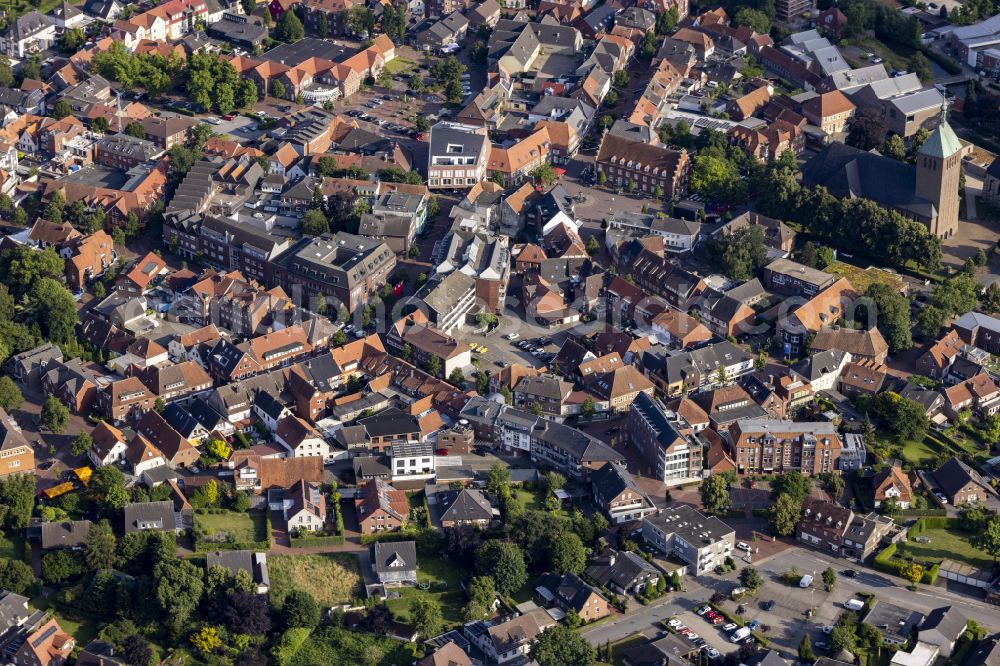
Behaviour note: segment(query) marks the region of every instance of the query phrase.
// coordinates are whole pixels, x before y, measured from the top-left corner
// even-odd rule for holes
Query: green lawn
[[[920,464],[933,462],[937,457],[939,452],[931,448],[929,444],[924,440],[920,441],[908,440],[902,444],[901,454],[903,458],[919,466]]]
[[[530,488],[521,486],[513,488],[515,497],[519,500],[525,508],[529,510],[546,511],[545,501],[546,499],[546,491],[540,487]],[[569,518],[569,514],[565,508],[561,508],[557,513],[558,517]]]
[[[410,70],[414,64],[411,60],[404,58],[398,57],[385,64],[384,69],[391,75],[395,75],[401,72]]]
[[[970,542],[971,534],[957,530],[943,529],[926,529],[918,536],[930,538],[930,543],[920,543],[910,540],[898,544],[896,556],[903,559],[911,557],[919,562],[937,563],[946,558],[966,563],[981,568],[992,569],[993,559],[989,554],[973,546]]]
[[[625,650],[635,647],[649,641],[647,637],[640,635],[636,635],[613,644],[611,647],[612,666],[623,666],[624,654]]]
[[[418,586],[425,583],[429,585],[428,589],[406,587],[393,589],[399,593],[399,598],[387,600],[387,605],[396,617],[405,621],[409,616],[409,605],[413,599],[421,597],[429,599],[441,606],[443,620],[449,628],[462,624],[461,611],[466,602],[465,594],[461,587],[461,581],[469,578],[472,574],[461,565],[447,560],[436,558],[422,558],[417,562]]]
[[[280,607],[288,594],[294,589],[299,589],[309,592],[321,606],[328,607],[349,602],[353,599],[362,595],[362,579],[358,559],[355,555],[344,553],[315,554],[273,555],[267,558],[271,584],[270,597],[273,606]]]
[[[231,541],[243,543],[268,540],[265,514],[261,512],[247,513],[228,512],[219,514],[195,514],[195,526],[205,531],[206,541],[223,541],[225,535],[233,535]]]
[[[57,604],[53,604],[46,596],[40,596],[30,599],[30,605],[40,610],[49,610],[58,622],[61,628],[73,637],[79,645],[85,645],[96,637],[98,629],[96,623],[89,619],[70,619]]]

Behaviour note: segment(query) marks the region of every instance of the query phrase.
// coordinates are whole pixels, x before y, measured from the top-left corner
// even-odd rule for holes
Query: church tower
[[[959,184],[961,168],[962,145],[947,121],[947,103],[942,106],[941,120],[937,128],[920,148],[916,157],[916,175],[915,194],[932,202],[935,206],[937,215],[930,223],[930,233],[942,238],[949,238],[957,232],[959,212]]]

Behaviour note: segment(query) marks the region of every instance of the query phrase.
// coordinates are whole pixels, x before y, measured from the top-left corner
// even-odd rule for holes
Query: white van
[[[751,632],[749,628],[743,627],[735,631],[730,637],[731,642],[738,643],[750,636]]]
[[[853,598],[844,603],[844,608],[854,611],[859,611],[863,609],[865,604],[861,600]]]
[[[805,574],[801,579],[799,585],[802,588],[807,588],[812,584],[813,578],[811,575]]]

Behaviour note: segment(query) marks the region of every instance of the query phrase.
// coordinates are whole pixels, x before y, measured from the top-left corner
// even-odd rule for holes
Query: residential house
[[[10,23],[5,33],[0,40],[0,53],[17,60],[23,60],[31,55],[47,50],[56,42],[56,24],[51,18],[36,11],[32,10],[14,18]]]
[[[282,492],[282,510],[288,530],[296,532],[313,532],[322,530],[326,522],[327,510],[325,496],[319,485],[300,479]]]
[[[372,545],[372,568],[377,580],[384,585],[415,585],[417,580],[417,560],[416,543],[412,541],[402,541],[400,542],[377,542]]]
[[[708,342],[713,338],[712,332],[703,324],[687,314],[673,310],[665,310],[652,319],[652,328],[654,333],[661,342],[673,348],[685,349]]]
[[[984,478],[976,471],[955,457],[952,457],[932,473],[932,477],[937,486],[937,490],[942,493],[953,506],[968,504],[974,505],[982,503],[990,496],[996,496],[996,492]]]
[[[876,474],[872,481],[874,496],[874,507],[878,508],[887,501],[892,501],[901,509],[909,509],[913,498],[913,493],[908,474],[904,472],[898,460],[893,462]]]
[[[211,551],[206,553],[206,569],[210,570],[214,567],[221,567],[233,576],[242,571],[247,573],[254,584],[257,594],[266,594],[269,590],[270,584],[266,553],[247,550],[231,550],[229,551]]]
[[[645,542],[669,556],[676,556],[687,564],[688,572],[694,575],[702,575],[712,570],[730,557],[735,546],[735,530],[717,518],[704,515],[690,505],[679,505],[643,518],[642,535]]]
[[[850,398],[862,395],[873,396],[881,390],[888,375],[888,370],[886,366],[870,360],[863,360],[849,363],[844,367],[839,380],[839,391]]]
[[[35,471],[35,461],[33,448],[22,432],[16,420],[0,407],[0,479],[15,474],[25,473],[30,474]]]
[[[75,639],[62,629],[54,617],[49,618],[45,613],[31,616],[8,640],[4,646],[4,657],[10,663],[37,666],[61,666],[67,662],[76,645]]]
[[[124,507],[125,532],[129,533],[149,531],[159,531],[172,532],[177,530],[179,526],[173,502],[169,500],[152,502],[130,503]]]
[[[978,348],[993,354],[1000,354],[1000,319],[978,312],[973,311],[964,314],[954,322],[953,327],[963,341]]]
[[[96,405],[98,410],[115,425],[126,421],[135,420],[154,408],[156,396],[139,378],[134,376],[112,382],[98,391]]]
[[[967,343],[961,339],[957,330],[950,330],[932,345],[918,358],[915,364],[918,374],[937,380],[943,379],[947,374],[953,363],[962,351],[962,347]]]
[[[576,613],[584,624],[595,621],[610,615],[610,608],[608,599],[596,589],[582,580],[579,576],[570,572],[560,577],[558,574],[546,574],[535,589],[541,593],[545,601],[554,602],[557,607],[568,613]]]
[[[61,349],[49,341],[40,346],[14,355],[8,361],[9,370],[13,379],[31,389],[35,389],[40,386],[42,377],[52,365],[63,362],[63,355]]]
[[[565,416],[568,412],[568,400],[572,391],[572,384],[555,377],[542,375],[543,376],[524,376],[514,388],[513,394],[514,406],[524,409],[533,410],[536,405],[540,413],[556,417]]]
[[[256,494],[265,493],[272,489],[286,490],[301,481],[311,484],[319,484],[323,482],[323,460],[320,456],[289,458],[280,457],[280,450],[265,456],[250,454],[234,466],[234,482],[237,489],[250,491]]]
[[[485,655],[491,663],[502,664],[519,659],[523,660],[528,654],[536,638],[546,629],[555,625],[555,620],[543,609],[536,609],[524,614],[490,625],[485,625],[480,634],[472,633],[476,628],[466,626],[465,632],[468,637]]]
[[[663,574],[659,570],[636,553],[629,551],[617,551],[609,549],[599,555],[585,570],[586,575],[600,585],[618,594],[638,594],[644,591],[647,584],[651,583],[655,585]]]
[[[851,353],[838,349],[828,349],[830,350],[812,353],[804,359],[790,366],[790,372],[792,376],[798,377],[810,384],[816,392],[834,389],[840,377],[843,370],[852,359]]]
[[[282,419],[278,424],[274,434],[276,443],[284,447],[292,457],[303,457],[320,456],[326,461],[332,461],[333,453],[329,444],[315,428],[299,416],[289,415]]]
[[[1000,390],[992,378],[986,372],[981,372],[973,377],[943,390],[945,400],[945,411],[950,419],[957,419],[963,411],[974,411],[983,416],[990,416],[1000,410]]]
[[[819,94],[807,100],[802,106],[802,113],[811,124],[816,126],[829,135],[834,135],[845,131],[847,125],[855,113],[856,107],[845,94],[838,90],[835,90]]]
[[[143,415],[136,426],[135,431],[162,453],[169,466],[174,469],[189,467],[195,464],[200,456],[199,451],[186,439],[170,426],[162,416],[154,411],[149,411]]]
[[[641,490],[627,469],[622,465],[612,463],[604,466],[591,474],[591,486],[595,502],[608,516],[612,524],[617,524],[639,520],[648,515],[654,513],[656,509],[650,500]]]
[[[406,521],[409,513],[409,502],[405,492],[396,489],[382,479],[371,479],[358,492],[355,497],[354,503],[361,534],[372,534],[384,531],[395,531],[400,529]]]
[[[874,326],[869,329],[856,329],[838,326],[827,326],[816,332],[809,350],[818,352],[835,349],[850,353],[852,363],[865,361],[877,364],[885,364],[888,354],[888,345],[878,328]]]
[[[956,645],[966,630],[969,624],[969,619],[953,606],[944,606],[936,608],[929,613],[917,629],[917,640],[924,643],[937,646],[942,657],[950,657]]]
[[[443,491],[435,494],[441,515],[440,524],[442,528],[450,528],[467,525],[485,529],[499,516],[499,512],[495,509],[490,501],[482,491],[472,488],[462,488],[464,489]]]
[[[70,255],[66,258],[65,271],[67,286],[75,290],[82,290],[90,281],[102,276],[106,270],[117,262],[118,256],[113,240],[105,231],[100,230],[73,243],[66,251]]]
[[[119,430],[105,421],[101,421],[90,434],[94,444],[88,452],[88,457],[96,467],[115,464],[123,461],[128,448],[125,435]]]

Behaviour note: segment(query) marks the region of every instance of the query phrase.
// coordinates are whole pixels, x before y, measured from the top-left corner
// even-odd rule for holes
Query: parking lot
[[[705,604],[700,604],[693,609],[676,615],[670,622],[679,622],[681,626],[672,626],[671,630],[693,645],[699,645],[702,640],[705,646],[700,648],[707,652],[711,659],[715,653],[723,656],[737,649],[740,645],[731,641],[729,636],[737,629],[725,619],[713,621],[707,613],[703,615],[698,615],[698,609],[704,608]],[[695,633],[684,637],[685,628]]]

